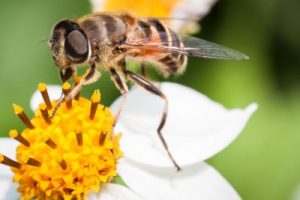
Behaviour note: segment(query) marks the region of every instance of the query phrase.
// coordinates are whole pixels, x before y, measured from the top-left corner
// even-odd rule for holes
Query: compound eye
[[[82,62],[86,60],[88,56],[88,50],[89,50],[88,46],[88,42],[86,36],[81,31],[77,30],[73,30],[66,36],[65,43],[65,51],[69,58],[76,62]]]

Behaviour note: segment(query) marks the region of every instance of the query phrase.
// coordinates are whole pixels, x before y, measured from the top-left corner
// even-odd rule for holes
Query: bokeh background
[[[251,60],[238,62],[191,59],[186,74],[179,78],[172,78],[168,81],[175,81],[191,87],[205,94],[228,107],[244,107],[251,102],[259,102],[259,108],[241,135],[231,146],[208,161],[224,175],[245,200],[300,200],[300,45],[300,0],[223,0],[218,2],[211,12],[201,23],[202,29],[198,36],[233,48],[245,53],[250,56]],[[33,0],[19,1],[18,0],[1,1],[0,8],[0,109],[0,136],[7,136],[8,131],[14,127],[20,130],[24,127],[19,120],[13,113],[11,103],[17,103],[23,106],[28,113],[32,114],[29,108],[29,99],[40,81],[57,85],[60,81],[46,42],[54,23],[63,18],[78,17],[90,11],[89,1],[57,0],[45,1]],[[109,74],[104,74],[100,81],[85,88],[84,93],[89,96],[94,88],[100,88],[103,94],[103,101],[107,106],[119,95],[109,78]]]

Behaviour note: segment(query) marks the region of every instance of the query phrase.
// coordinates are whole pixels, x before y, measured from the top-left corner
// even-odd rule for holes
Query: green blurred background
[[[254,101],[259,103],[259,108],[239,138],[228,148],[210,160],[209,163],[216,167],[232,184],[245,200],[271,200],[300,199],[300,158],[300,57],[300,0],[223,0],[218,3],[211,12],[202,22],[202,30],[199,36],[206,39],[231,47],[245,53],[250,56],[252,60],[239,62],[191,59],[186,74],[182,77],[169,80],[178,82],[191,87],[205,94],[228,107],[244,107]],[[0,101],[0,136],[7,136],[8,131],[14,127],[20,130],[24,127],[19,120],[13,113],[11,104],[15,102],[25,107],[27,113],[31,113],[29,106],[29,100],[38,83],[43,81],[49,84],[56,84],[61,83],[46,43],[40,41],[48,38],[54,23],[63,18],[77,17],[90,12],[89,1],[55,0],[48,1],[30,0],[23,1],[11,0],[1,2],[0,9],[0,22],[1,26],[0,37],[0,88],[1,92]],[[93,89],[100,88],[103,94],[103,101],[108,106],[119,94],[109,79],[109,75],[105,74],[100,81],[86,88],[84,94],[90,94]]]

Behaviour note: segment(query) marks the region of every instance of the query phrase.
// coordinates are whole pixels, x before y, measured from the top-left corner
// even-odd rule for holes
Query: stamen
[[[15,174],[14,179],[19,185],[18,190],[21,194],[22,199],[59,199],[86,199],[90,190],[99,191],[103,184],[110,182],[117,175],[116,168],[117,161],[123,154],[120,149],[119,142],[121,135],[115,135],[113,131],[113,116],[108,107],[103,111],[103,107],[100,103],[101,96],[99,91],[94,92],[90,99],[80,97],[77,102],[73,97],[69,109],[67,106],[67,101],[72,94],[72,87],[68,84],[64,84],[63,88],[64,90],[63,109],[58,109],[55,118],[51,118],[51,113],[58,102],[51,102],[52,109],[48,110],[46,103],[42,103],[32,119],[27,117],[24,112],[24,109],[17,105],[13,105],[14,111],[26,125],[32,129],[25,127],[24,131],[10,130],[10,136],[20,142],[16,150],[17,157],[14,161],[0,154],[0,165],[4,164],[10,166]],[[45,92],[46,85],[40,84],[39,89]]]
[[[65,82],[62,86],[63,92],[66,97],[67,97],[71,90],[71,85],[67,82]],[[72,108],[72,99],[70,99],[66,101],[67,108],[70,109]]]
[[[16,131],[18,130],[11,130],[9,133],[10,137],[15,139],[21,143],[22,144],[26,146],[26,147],[30,147],[30,142],[26,139],[20,134]]]
[[[28,165],[35,166],[36,167],[40,167],[41,165],[42,164],[38,161],[32,158],[29,158],[27,162],[25,163]]]
[[[78,145],[81,146],[83,142],[83,137],[82,132],[76,132],[76,137]]]
[[[59,163],[63,170],[66,170],[67,169],[67,165],[65,160],[63,158],[60,163]]]
[[[13,107],[15,114],[19,116],[19,117],[22,121],[28,128],[32,129],[36,128],[34,126],[29,119],[25,113],[23,108],[16,104],[13,104]]]
[[[38,87],[38,91],[39,90],[46,105],[48,110],[52,109],[52,105],[49,97],[47,89],[47,85],[44,83],[39,83]]]
[[[101,132],[99,139],[99,145],[102,146],[104,144],[106,137],[107,134],[103,132]]]
[[[64,193],[65,193],[69,195],[71,195],[74,190],[69,188],[65,188],[63,189]],[[78,198],[73,198],[76,199]]]
[[[16,168],[20,169],[21,168],[21,164],[1,154],[0,155],[0,162],[1,164]]]
[[[79,76],[75,76],[74,78],[75,86],[76,86],[80,83],[81,77]],[[80,96],[80,91],[76,94],[75,99],[78,100],[79,100]]]
[[[57,144],[50,138],[48,138],[45,142],[50,148],[55,149],[57,148]]]
[[[91,98],[91,104],[90,115],[90,119],[93,120],[95,116],[97,109],[99,103],[101,98],[101,95],[99,90],[95,90]]]
[[[47,124],[51,124],[51,119],[50,119],[48,111],[46,105],[42,104],[40,106],[40,110],[43,118]]]

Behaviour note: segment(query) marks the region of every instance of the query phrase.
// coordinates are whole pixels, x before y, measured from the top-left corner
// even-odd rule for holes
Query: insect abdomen
[[[172,47],[184,47],[184,45],[177,34],[162,23],[159,20],[155,19],[150,19],[146,21],[138,21],[138,25],[144,32],[147,38],[152,38],[153,42],[158,42],[165,46]],[[160,70],[163,70],[163,73],[167,75],[172,74],[180,74],[184,72],[186,67],[187,60],[187,56],[177,53],[162,53],[160,58],[159,56],[157,60],[156,61],[161,65]]]

